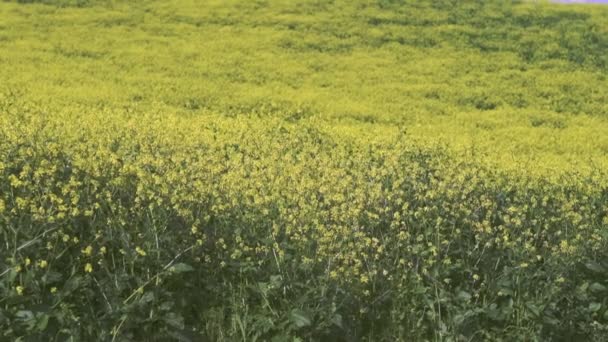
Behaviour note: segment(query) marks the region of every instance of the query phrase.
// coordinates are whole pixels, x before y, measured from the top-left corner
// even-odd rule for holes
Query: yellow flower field
[[[601,340],[608,337],[608,120],[608,7],[522,2],[387,1],[166,1],[24,0],[0,2],[0,341],[62,341],[372,341]]]

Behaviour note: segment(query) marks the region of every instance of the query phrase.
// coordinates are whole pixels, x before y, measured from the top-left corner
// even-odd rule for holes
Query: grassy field
[[[608,83],[608,7],[597,5],[561,5],[538,2],[418,1],[153,1],[25,0],[0,3],[0,340],[107,341],[363,341],[608,340]]]

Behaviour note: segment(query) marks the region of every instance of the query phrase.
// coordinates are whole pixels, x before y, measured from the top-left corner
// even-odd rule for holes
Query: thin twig
[[[45,231],[33,239],[25,243],[16,249],[16,251],[20,251],[20,250],[25,248],[33,244],[38,242],[42,236],[46,235],[46,234],[58,229],[58,227],[54,227],[56,228],[52,228]]]
[[[102,294],[102,295],[106,301],[111,313],[113,310],[113,309],[106,295],[98,281],[97,281],[95,277],[92,277],[92,278],[99,288]]]
[[[158,278],[162,273],[173,265],[177,259],[187,252],[195,247],[197,245],[192,245],[181,252],[174,257],[169,263],[164,266],[162,270],[152,277],[142,285],[135,290],[132,294],[123,301],[123,304],[125,304],[138,293],[143,290],[144,287],[148,285],[154,280]]]
[[[17,248],[16,251],[20,251],[20,250],[39,242],[40,238],[46,234],[58,229],[57,226],[56,228],[52,228],[45,231],[33,239],[26,242]],[[0,277],[1,277],[9,273],[12,268],[13,267],[11,267],[0,273]]]

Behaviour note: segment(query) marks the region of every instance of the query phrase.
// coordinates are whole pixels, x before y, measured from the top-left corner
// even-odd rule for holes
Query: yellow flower
[[[48,262],[45,260],[41,260],[39,263],[39,267],[43,269],[47,267],[48,266]]]
[[[137,253],[141,256],[146,256],[146,252],[141,248],[138,245],[135,250],[136,250]]]
[[[88,263],[87,263],[84,268],[85,272],[90,273],[93,271],[93,267],[92,264]]]
[[[31,260],[28,258],[26,258],[25,261],[25,265],[28,266],[31,264]]]
[[[16,289],[17,294],[21,296],[22,294],[23,296],[24,289],[25,291],[24,287],[20,286],[16,286],[15,291]]]
[[[53,287],[50,289],[50,293],[53,294],[57,292],[57,287]]]
[[[90,246],[88,246],[84,249],[82,251],[83,254],[87,256],[93,255],[92,254],[93,250],[92,246],[88,245]]]
[[[104,246],[103,245],[100,249],[100,253],[103,255],[105,255],[106,251],[107,253],[107,248]]]

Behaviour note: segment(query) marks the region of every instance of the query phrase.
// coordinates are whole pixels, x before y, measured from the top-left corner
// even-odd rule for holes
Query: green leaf
[[[602,292],[606,290],[607,288],[603,285],[599,283],[596,282],[596,283],[591,284],[589,288],[592,292]]]
[[[603,304],[594,302],[595,303],[590,303],[589,308],[590,311],[592,312],[596,312],[600,310]]]
[[[531,303],[528,303],[525,305],[527,309],[531,311],[531,312],[535,317],[539,317],[541,312],[540,308],[536,305]]]
[[[141,298],[139,301],[141,303],[148,303],[154,301],[154,293],[152,292],[146,292]]]
[[[452,320],[455,325],[459,325],[463,323],[465,319],[465,316],[460,314],[456,314],[452,319]]]
[[[183,263],[177,263],[170,267],[169,270],[174,273],[181,273],[190,272],[194,270],[195,269],[191,266],[187,264]]]
[[[38,316],[38,320],[36,326],[37,330],[42,332],[43,331],[45,330],[48,325],[49,319],[49,315],[45,314],[42,314]]]
[[[597,273],[602,273],[606,271],[604,267],[603,266],[596,262],[590,261],[592,262],[588,262],[585,266],[590,270]]]
[[[13,269],[10,269],[8,273],[7,279],[8,277],[8,282],[11,283],[14,281],[17,276],[18,272]]]
[[[457,298],[462,301],[466,302],[470,301],[470,300],[472,297],[468,292],[464,291],[460,291],[457,295]]]
[[[62,278],[62,274],[54,271],[48,271],[42,278],[43,282],[46,284],[57,282],[61,280]]]
[[[304,311],[300,309],[293,309],[290,313],[289,318],[292,323],[297,327],[300,328],[308,326],[310,326],[312,322],[308,314]]]
[[[282,283],[282,277],[279,275],[272,275],[270,278],[270,284],[273,288],[277,288],[281,287]]]
[[[30,320],[34,318],[34,315],[32,311],[26,310],[21,310],[16,313],[16,317],[22,320],[26,320],[24,321]]]
[[[171,312],[166,315],[163,319],[167,324],[175,328],[183,330],[185,325],[184,324],[184,320],[182,316],[178,314]]]
[[[343,329],[343,320],[341,315],[339,314],[335,314],[331,322],[338,327],[342,329]]]
[[[66,294],[72,292],[78,288],[79,287],[82,280],[82,277],[78,276],[74,276],[66,281],[63,290]]]
[[[551,316],[545,315],[543,318],[544,323],[553,326],[557,326],[561,323],[560,320],[557,319]]]

